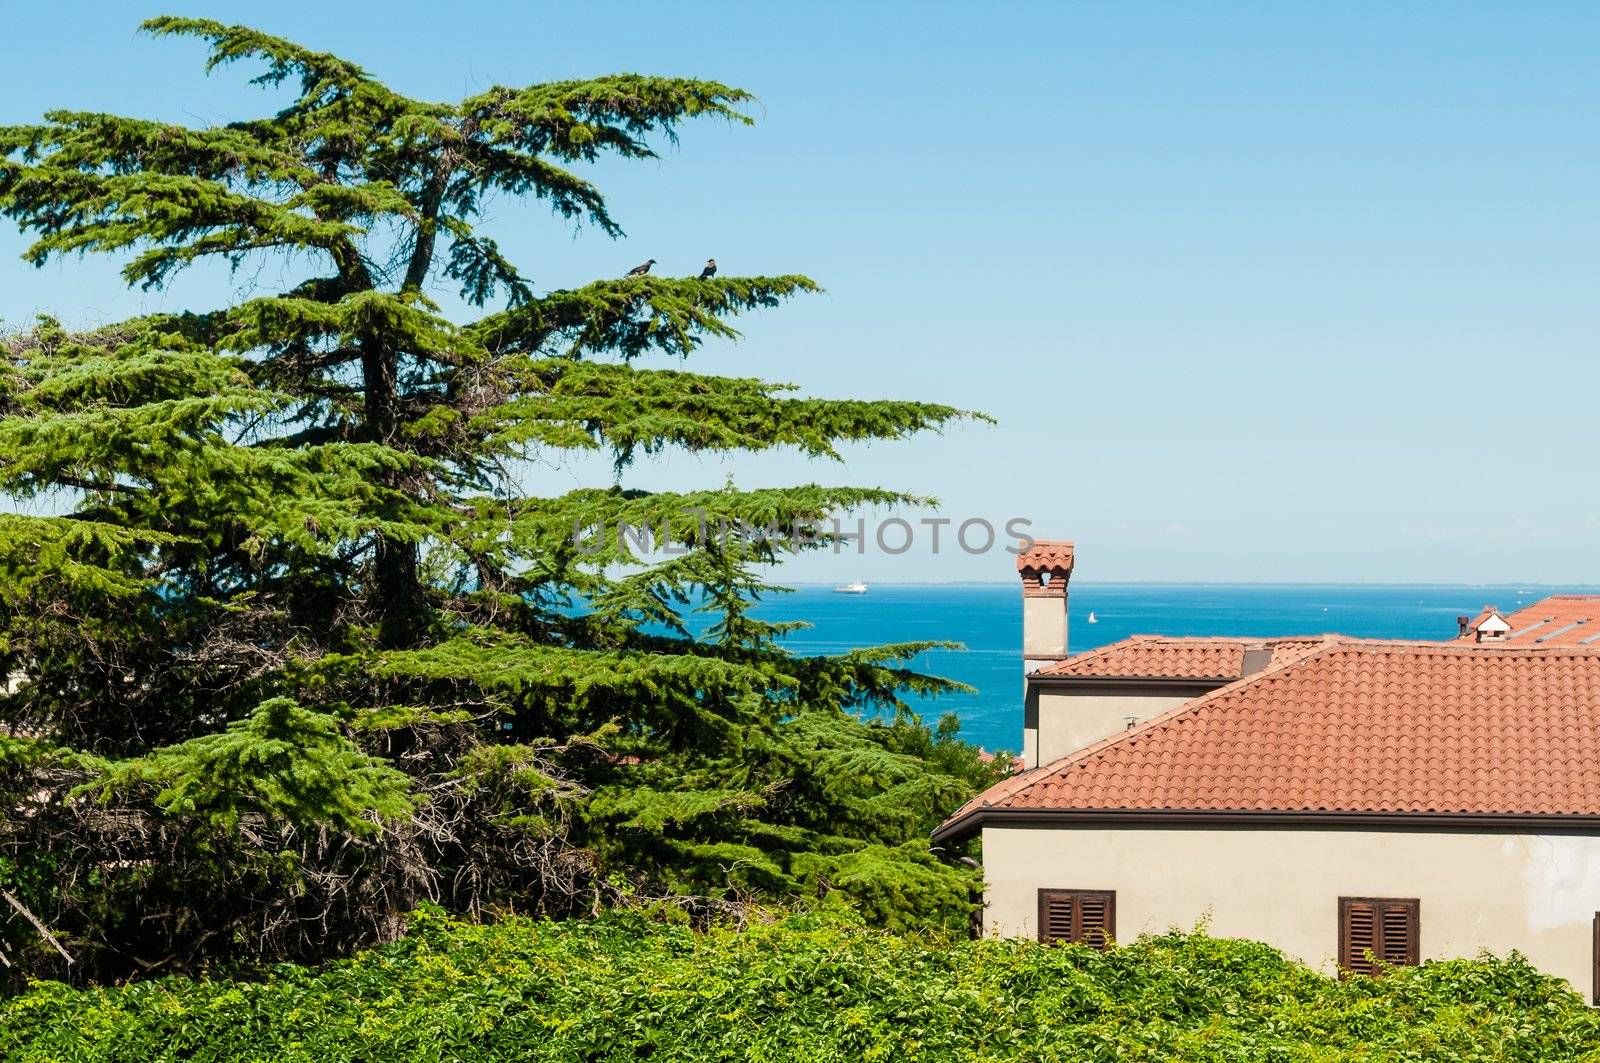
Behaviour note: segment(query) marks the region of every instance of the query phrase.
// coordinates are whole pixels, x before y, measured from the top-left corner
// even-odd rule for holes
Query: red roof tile
[[[1600,647],[1523,647],[1339,639],[1309,654],[1218,689],[1082,751],[1001,782],[965,806],[940,829],[943,836],[970,814],[993,809],[1187,811],[1600,815]]]
[[[1515,612],[1501,614],[1511,627],[1505,637],[1492,640],[1495,645],[1600,645],[1600,595],[1559,594],[1550,596]],[[1471,641],[1477,640],[1475,628],[1493,613],[1487,608],[1469,623],[1468,631],[1459,638]]]
[[[1184,678],[1234,680],[1245,675],[1246,650],[1269,650],[1270,658],[1256,667],[1277,665],[1318,649],[1333,637],[1261,639],[1214,637],[1170,637],[1150,635],[1136,635],[1129,638],[1067,659],[1036,670],[1033,675],[1120,678]]]
[[[1061,569],[1071,570],[1074,565],[1074,543],[1070,541],[1058,541],[1036,540],[1030,548],[1018,554],[1016,563],[1017,571]]]

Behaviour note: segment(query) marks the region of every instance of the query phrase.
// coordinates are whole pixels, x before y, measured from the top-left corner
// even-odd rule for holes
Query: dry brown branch
[[[38,932],[62,957],[66,963],[70,965],[74,962],[73,958],[41,920],[8,891],[0,890],[0,895],[20,914],[33,925]],[[9,961],[6,966],[10,966]]]

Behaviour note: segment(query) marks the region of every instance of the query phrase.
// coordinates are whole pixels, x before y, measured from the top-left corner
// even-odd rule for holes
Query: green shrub
[[[1600,1060],[1600,1017],[1562,982],[1542,975],[1518,957],[1432,963],[1378,980],[1326,978],[1258,943],[1176,934],[1145,938],[1107,953],[1010,941],[975,942],[875,932],[828,910],[741,930],[699,932],[629,913],[564,924],[512,918],[493,925],[465,925],[424,910],[407,939],[322,968],[282,967],[262,982],[167,979],[85,992],[46,982],[0,1005],[0,1058],[35,1061],[124,1060],[420,1061],[823,1060],[1233,1061],[1460,1060]]]

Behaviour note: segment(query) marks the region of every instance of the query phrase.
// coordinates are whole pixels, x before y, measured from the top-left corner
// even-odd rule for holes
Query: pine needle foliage
[[[267,117],[202,128],[99,113],[53,111],[37,124],[0,128],[0,210],[33,237],[24,259],[38,265],[70,253],[115,255],[129,284],[160,289],[196,262],[277,263],[306,273],[283,290],[203,312],[150,315],[83,334],[49,319],[5,338],[0,373],[0,490],[18,505],[0,519],[0,717],[12,735],[1,756],[0,878],[53,932],[78,979],[189,969],[213,960],[309,958],[392,937],[421,899],[470,915],[495,906],[572,916],[636,898],[669,898],[703,919],[750,902],[844,891],[884,925],[962,924],[973,880],[927,852],[927,829],[993,774],[948,726],[930,730],[902,698],[953,689],[908,667],[926,643],[814,658],[784,651],[785,626],[755,616],[767,564],[828,538],[703,531],[812,527],[854,508],[920,502],[897,491],[843,485],[650,493],[622,486],[629,466],[669,449],[736,454],[781,448],[828,460],[843,442],[904,439],[972,415],[932,403],[809,399],[780,384],[697,373],[687,363],[704,341],[738,336],[731,319],[817,289],[806,276],[606,278],[552,291],[537,286],[478,225],[493,197],[529,198],[605,236],[622,232],[599,189],[577,171],[598,158],[648,159],[692,117],[748,123],[746,91],[711,81],[632,74],[492,89],[451,104],[408,99],[349,61],[244,27],[170,16],[145,23],[148,34],[205,41],[209,69],[246,62],[291,101]],[[530,462],[595,451],[611,456],[616,481],[547,497],[522,486]],[[63,973],[57,950],[20,919],[0,927],[0,951],[18,970]],[[615,532],[647,525],[673,552],[640,559]],[[598,526],[614,532],[590,549],[574,532]],[[457,294],[469,315],[446,313],[439,293]]]

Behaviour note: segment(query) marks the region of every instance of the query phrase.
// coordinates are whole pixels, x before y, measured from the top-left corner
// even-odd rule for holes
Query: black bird
[[[648,273],[656,260],[652,258],[628,271],[629,272],[625,275],[629,277],[642,276]]]
[[[708,259],[699,276],[702,280],[709,279],[715,276],[717,272],[717,264],[714,258]]]

